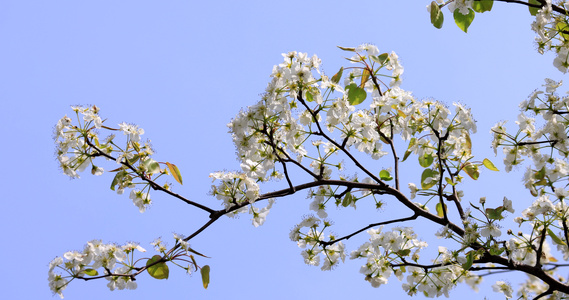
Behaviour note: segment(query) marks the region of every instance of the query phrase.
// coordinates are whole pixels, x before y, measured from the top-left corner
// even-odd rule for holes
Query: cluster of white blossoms
[[[130,276],[134,270],[132,267],[132,253],[136,250],[144,253],[146,250],[135,243],[131,243],[121,246],[113,244],[104,244],[99,240],[92,240],[85,245],[83,251],[71,251],[67,252],[61,257],[56,257],[49,265],[48,278],[51,291],[63,298],[63,291],[72,279],[94,277],[99,275],[97,270],[102,268],[105,275],[112,274],[117,276],[107,276],[109,290],[135,289],[137,286],[136,282]]]
[[[321,269],[323,270],[330,270],[339,264],[340,260],[343,262],[346,256],[345,249],[345,245],[341,242],[337,242],[327,246],[322,246],[326,238],[330,241],[335,240],[335,237],[331,234],[327,236],[324,233],[325,229],[332,225],[327,221],[322,221],[318,218],[311,215],[303,217],[303,220],[292,229],[289,236],[292,241],[296,242],[299,247],[304,249],[301,253],[305,263],[309,265],[319,266],[322,259],[323,261]],[[323,226],[322,230],[318,230],[322,222]],[[302,231],[306,228],[306,232]]]
[[[72,109],[77,117],[75,124],[69,116],[62,117],[57,123],[54,129],[54,138],[56,145],[56,153],[60,166],[64,173],[72,178],[79,178],[79,173],[90,167],[91,173],[98,176],[104,174],[104,169],[95,164],[95,160],[102,157],[107,160],[115,160],[120,167],[110,172],[116,172],[111,188],[119,194],[123,194],[126,188],[135,188],[136,179],[151,179],[155,175],[169,174],[166,169],[161,169],[158,163],[151,158],[154,153],[149,141],[142,143],[141,140],[144,130],[136,125],[124,123],[118,124],[118,130],[103,126],[103,121],[99,115],[99,108],[95,106],[84,107],[80,106],[73,106]],[[142,214],[151,203],[149,192],[150,187],[148,183],[142,190],[132,190],[129,196]],[[115,141],[116,136],[112,133],[105,138],[99,138],[99,131],[103,130],[120,131],[126,136],[126,146],[120,147]],[[169,190],[169,183],[164,188]]]
[[[554,65],[560,72],[567,73],[569,66],[569,18],[565,15],[553,12],[551,0],[545,0],[545,5],[539,10],[535,16],[535,21],[531,24],[531,28],[537,35],[535,38],[538,48],[538,52],[542,54],[546,51],[552,51],[556,53],[556,57],[553,62]],[[562,9],[569,10],[569,2],[565,1],[557,1],[556,5]]]
[[[502,148],[504,155],[504,163],[507,171],[527,160],[530,162],[527,167],[523,179],[524,185],[536,199],[513,220],[520,225],[530,223],[532,233],[515,235],[505,244],[509,259],[517,264],[534,265],[538,263],[542,265],[549,264],[557,261],[551,250],[550,242],[557,246],[557,251],[563,254],[563,260],[569,260],[569,252],[567,235],[569,215],[566,200],[569,195],[567,188],[569,176],[568,146],[569,110],[569,95],[561,96],[556,92],[563,82],[546,79],[543,90],[536,90],[524,101],[520,103],[521,112],[516,122],[518,132],[508,133],[504,122],[499,123],[490,130],[494,137],[492,145],[496,153],[498,146]],[[520,287],[519,294],[526,299],[530,293],[539,294],[547,291],[547,285],[540,281],[531,278]],[[511,296],[511,286],[500,281],[493,287]],[[558,275],[553,268],[546,272],[557,279]],[[557,292],[557,297],[568,296]]]

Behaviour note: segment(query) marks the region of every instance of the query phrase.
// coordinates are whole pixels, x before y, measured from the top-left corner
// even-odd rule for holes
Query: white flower
[[[509,298],[513,298],[512,297],[513,290],[510,284],[503,281],[496,281],[496,283],[492,286],[494,291],[504,293],[505,297],[509,299]]]

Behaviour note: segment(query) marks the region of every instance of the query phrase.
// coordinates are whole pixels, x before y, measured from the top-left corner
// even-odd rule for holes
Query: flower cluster
[[[103,268],[106,278],[110,281],[107,285],[110,290],[134,289],[138,286],[131,276],[133,272],[132,263],[132,255],[134,251],[145,252],[146,250],[135,243],[131,243],[121,246],[113,244],[105,244],[98,240],[94,240],[87,243],[82,251],[71,251],[67,252],[61,257],[57,257],[50,263],[48,274],[49,286],[53,293],[58,295],[63,298],[62,292],[66,288],[70,281],[76,278],[85,278],[94,277],[99,275],[97,269]],[[60,270],[64,273],[57,273],[56,270]]]

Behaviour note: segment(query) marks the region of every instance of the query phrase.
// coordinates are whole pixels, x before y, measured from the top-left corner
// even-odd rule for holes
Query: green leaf
[[[98,275],[98,271],[94,269],[85,269],[84,272],[85,274],[90,276],[94,276]]]
[[[412,152],[411,150],[410,152],[410,148],[416,144],[416,138],[412,138],[409,143],[408,148],[406,151],[402,160],[402,162],[404,162]]]
[[[473,179],[476,180],[479,178],[480,172],[478,166],[468,162],[464,165],[463,169],[467,174],[467,175]]]
[[[183,184],[182,181],[182,177],[180,172],[177,166],[168,162],[166,162],[166,164],[175,180],[181,184]]]
[[[565,41],[569,40],[569,26],[564,20],[556,23],[556,29],[559,33],[560,37],[561,35]]]
[[[350,47],[346,47],[336,46],[342,50],[346,51],[355,52],[355,48]]]
[[[350,192],[347,192],[342,202],[342,206],[344,207],[348,207],[352,202],[353,201],[353,197]]]
[[[337,84],[341,78],[341,77],[343,73],[343,67],[340,68],[340,69],[331,79],[332,82]]]
[[[308,102],[313,102],[314,100],[314,98],[311,92],[309,91],[305,91],[304,95],[305,95],[307,103]]]
[[[168,279],[169,275],[169,269],[165,262],[161,262],[147,268],[147,271],[150,275],[151,276],[156,279]],[[148,259],[147,263],[146,264],[147,266],[153,263],[161,260],[163,258],[159,255],[154,255],[152,258]]]
[[[419,162],[422,167],[426,168],[430,166],[433,163],[434,159],[433,155],[430,153],[425,153],[424,155],[419,157]]]
[[[210,279],[209,272],[210,274],[210,269],[209,265],[204,265],[201,269],[200,271],[202,278],[203,285],[206,290],[208,286],[209,285]]]
[[[134,165],[140,158],[140,156],[141,155],[137,154],[135,155],[130,159],[128,159],[128,163],[131,165]]]
[[[495,166],[489,159],[485,158],[483,161],[483,165],[488,169],[494,171],[499,171]]]
[[[533,16],[537,15],[538,11],[539,11],[540,7],[536,7],[528,6],[530,14]],[[529,4],[540,5],[541,7],[541,3],[537,0],[529,0],[528,2]]]
[[[383,53],[378,56],[370,55],[370,58],[374,61],[382,65],[386,62],[389,56],[389,54],[387,53]]]
[[[428,189],[432,187],[437,184],[436,180],[431,180],[430,182],[426,183],[425,182],[426,179],[430,177],[435,177],[438,173],[435,172],[431,169],[425,169],[422,174],[421,177],[421,185],[422,189]]]
[[[490,249],[489,251],[491,255],[501,255],[504,251],[506,249],[498,247],[497,245],[493,245]]]
[[[462,15],[464,14],[460,13],[459,9],[456,9],[453,14],[455,22],[459,28],[465,32],[466,33],[468,28],[471,24],[474,19],[475,14],[473,10],[469,8],[469,13],[466,15]]]
[[[351,84],[347,86],[346,87],[348,96],[348,100],[351,105],[357,105],[361,103],[366,99],[367,95],[367,94],[365,90],[359,87],[354,83]]]
[[[555,234],[552,230],[548,228],[547,231],[550,236],[555,244],[566,246],[567,244]]]
[[[457,184],[453,182],[449,177],[445,177],[445,181],[452,186],[454,186]]]
[[[150,158],[145,159],[142,163],[146,169],[146,173],[151,175],[152,174],[158,173],[160,171],[160,167],[158,163],[154,160]]]
[[[387,170],[381,170],[379,174],[381,180],[389,181],[393,179],[390,174]]]
[[[443,217],[444,217],[443,207],[440,202],[436,204],[436,207],[437,215],[442,218]],[[442,204],[444,205],[444,210],[447,211],[447,208],[446,204]]]
[[[465,270],[469,270],[473,264],[475,251],[469,251],[466,257],[467,261],[463,264],[462,263],[462,268]]]
[[[437,1],[432,1],[430,5],[430,17],[432,25],[438,29],[442,28],[444,20],[444,16],[439,6],[436,2]]]
[[[125,170],[118,172],[113,179],[112,183],[111,184],[111,190],[115,191],[115,186],[121,182],[124,177],[128,174]]]
[[[504,207],[502,206],[500,206],[495,209],[489,208],[488,207],[485,211],[488,218],[494,220],[502,220],[504,217],[502,215],[503,210],[504,212]]]
[[[472,152],[472,143],[470,137],[471,136],[467,133],[465,136],[466,147],[468,151],[468,154],[471,154]]]
[[[487,11],[491,11],[494,1],[492,0],[478,0],[480,1],[475,1],[472,3],[472,7],[475,12],[482,13]]]
[[[410,254],[411,250],[409,249],[404,249],[397,251],[396,254],[402,257],[407,256]]]

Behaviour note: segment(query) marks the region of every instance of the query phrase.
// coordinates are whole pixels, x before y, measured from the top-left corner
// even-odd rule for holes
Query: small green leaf
[[[202,278],[203,285],[206,290],[208,286],[210,281],[210,277],[209,272],[210,274],[210,269],[209,265],[204,265],[201,269],[200,271]]]
[[[128,159],[128,163],[131,165],[133,165],[140,159],[140,155],[137,154],[132,157],[133,158]]]
[[[111,190],[115,191],[115,186],[121,182],[124,177],[128,174],[125,170],[118,172],[113,179],[112,183],[111,184]]]
[[[388,181],[392,180],[393,179],[390,174],[387,170],[381,170],[379,174],[381,180]]]
[[[535,172],[534,175],[535,180],[541,180],[545,178],[545,167],[542,167],[539,171]]]
[[[169,275],[169,269],[166,263],[165,262],[162,262],[155,264],[147,268],[147,271],[150,275],[151,276],[156,279],[168,279]],[[152,258],[148,259],[147,263],[146,264],[147,266],[162,259],[163,258],[159,255],[154,255]]]
[[[478,0],[480,1],[475,1],[472,3],[472,7],[475,12],[482,13],[487,11],[491,11],[494,1],[492,0]]]
[[[456,9],[453,14],[455,22],[459,28],[465,32],[466,33],[468,28],[471,24],[474,19],[475,14],[473,10],[469,8],[469,13],[466,15],[462,15],[464,14],[460,13],[459,9]]]
[[[354,83],[351,84],[347,86],[346,87],[348,96],[348,100],[351,105],[357,105],[361,103],[366,99],[367,95],[366,91],[363,89],[359,87]]]
[[[382,65],[386,62],[389,56],[389,54],[387,53],[383,53],[378,56],[376,56],[370,55],[370,58],[374,61]]]
[[[491,255],[501,255],[504,251],[506,249],[498,247],[497,245],[493,245],[490,249],[489,251]]]
[[[537,15],[538,11],[539,11],[540,7],[536,7],[528,6],[530,14],[533,16]],[[540,5],[541,7],[541,3],[537,0],[529,0],[528,2],[529,4]]]
[[[463,264],[462,263],[462,268],[465,270],[469,270],[473,264],[475,251],[469,251],[467,255],[466,256],[467,261]]]
[[[468,154],[471,154],[472,150],[472,143],[470,137],[471,136],[467,133],[466,132],[465,139],[466,147],[468,151]]]
[[[85,274],[90,276],[94,276],[98,275],[98,271],[94,269],[85,269],[84,272]]]
[[[495,166],[489,159],[485,158],[483,161],[483,165],[488,169],[494,171],[499,171]]]
[[[402,257],[407,256],[410,254],[411,250],[409,249],[404,249],[397,251],[396,254]]]
[[[314,100],[314,98],[311,92],[309,91],[305,91],[304,95],[305,95],[307,103],[308,102],[313,102]]]
[[[411,138],[410,142],[409,143],[408,148],[405,153],[403,158],[402,161],[403,162],[407,159],[412,152],[411,150],[410,152],[411,147],[415,145],[416,143],[416,138]]]
[[[422,172],[421,179],[421,185],[422,189],[428,189],[432,187],[437,184],[436,180],[431,180],[431,181],[427,183],[424,181],[428,178],[434,178],[439,173],[434,172],[432,169],[426,169]]]
[[[429,167],[433,163],[434,159],[433,155],[430,153],[425,153],[424,155],[419,157],[419,162],[421,166],[425,168]]]
[[[430,16],[431,22],[435,28],[439,29],[442,28],[444,20],[444,16],[439,6],[436,2],[437,1],[432,1],[430,5]]]
[[[473,179],[476,180],[478,179],[480,174],[478,166],[468,162],[464,165],[463,169],[467,174],[467,175]]]
[[[547,231],[550,236],[555,244],[560,245],[566,246],[567,244],[555,234],[552,230],[548,228]]]
[[[556,23],[556,29],[559,33],[559,34],[565,41],[569,40],[569,26],[564,20]]]
[[[158,163],[154,160],[150,158],[145,159],[142,163],[146,169],[146,173],[151,175],[152,174],[158,173],[160,171],[160,167]]]
[[[182,177],[180,172],[177,166],[168,162],[166,162],[166,164],[175,180],[181,184],[183,184],[182,181]]]
[[[442,218],[443,216],[444,218],[444,214],[443,207],[440,202],[436,204],[436,207],[437,215]],[[442,204],[444,205],[444,209],[446,212],[447,208],[446,204]]]
[[[336,46],[342,50],[346,51],[355,52],[355,48],[350,47],[346,47]]]
[[[488,207],[485,211],[488,218],[494,220],[502,220],[504,217],[502,215],[503,210],[504,212],[504,207],[502,206],[500,206],[495,209],[489,208]]]
[[[453,182],[449,177],[445,177],[445,181],[452,186],[454,186],[457,184]]]
[[[353,201],[353,197],[350,192],[347,192],[342,202],[342,206],[344,207],[348,207],[352,202]]]
[[[339,71],[331,78],[331,81],[336,84],[338,83],[341,78],[341,77],[343,73],[343,67],[341,67]]]

